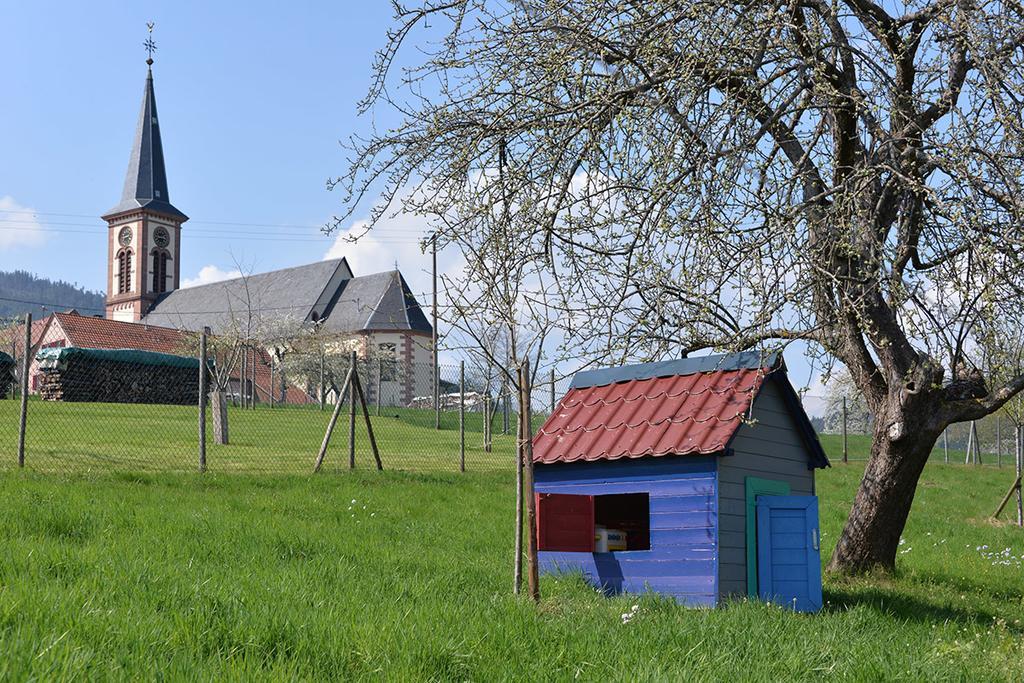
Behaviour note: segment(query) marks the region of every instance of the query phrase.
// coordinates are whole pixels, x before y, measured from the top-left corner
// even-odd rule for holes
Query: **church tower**
[[[170,203],[152,75],[152,51],[155,47],[150,39],[147,44],[150,53],[141,110],[131,152],[121,202],[101,216],[108,224],[108,264],[106,316],[109,320],[139,321],[160,295],[177,289],[180,281],[181,227],[188,217]]]

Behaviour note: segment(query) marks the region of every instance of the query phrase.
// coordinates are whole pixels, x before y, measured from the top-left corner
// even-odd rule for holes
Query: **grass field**
[[[508,475],[361,471],[316,477],[227,474],[50,474],[10,471],[0,474],[0,680],[110,679],[217,680],[229,679],[554,680],[739,680],[1021,680],[1024,669],[1024,534],[1014,527],[986,520],[1009,483],[1009,470],[932,465],[927,468],[901,550],[898,575],[843,581],[826,578],[824,611],[816,616],[795,615],[770,606],[743,602],[712,610],[690,610],[651,596],[603,597],[574,577],[544,578],[539,608],[510,594],[512,480]],[[853,495],[861,466],[850,464],[819,473],[824,552],[831,550]],[[635,605],[640,607],[629,624],[620,618]]]

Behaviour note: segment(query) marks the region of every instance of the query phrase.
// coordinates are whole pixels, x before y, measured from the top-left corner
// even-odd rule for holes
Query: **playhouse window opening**
[[[625,550],[650,550],[650,526],[649,493],[631,493],[629,494],[614,494],[594,496],[595,543],[598,543],[598,536],[601,529],[623,532],[625,536]],[[612,543],[609,538],[609,550],[615,549],[622,550],[621,543]]]
[[[650,550],[650,510],[648,493],[637,493],[600,495],[548,494],[537,495],[538,513],[538,541],[540,550],[568,552],[606,552],[644,550]]]

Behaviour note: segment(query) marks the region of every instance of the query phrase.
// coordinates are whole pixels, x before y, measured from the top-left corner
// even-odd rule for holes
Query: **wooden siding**
[[[654,591],[673,596],[682,604],[714,606],[718,596],[717,501],[716,456],[669,456],[636,460],[603,461],[535,466],[536,492],[588,495],[649,493],[651,549],[608,553],[540,552],[541,570],[548,572],[582,572],[587,579],[609,593]]]
[[[809,469],[810,456],[795,422],[776,383],[771,381],[765,384],[753,405],[752,416],[755,424],[741,425],[731,444],[734,454],[720,458],[718,465],[719,493],[719,562],[718,595],[722,597],[747,595],[746,522],[745,479],[751,477],[788,482],[792,495],[814,495],[814,470]]]

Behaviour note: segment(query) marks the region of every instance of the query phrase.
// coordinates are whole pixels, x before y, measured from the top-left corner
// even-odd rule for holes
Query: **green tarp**
[[[63,347],[61,348],[45,348],[38,351],[35,358],[42,363],[49,365],[75,358],[94,360],[101,360],[140,365],[187,368],[199,369],[199,359],[170,354],[130,349],[98,349],[75,347]]]

